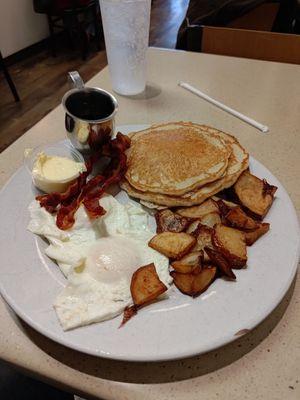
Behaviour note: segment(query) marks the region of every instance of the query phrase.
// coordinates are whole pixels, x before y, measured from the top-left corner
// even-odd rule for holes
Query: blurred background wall
[[[0,0],[0,47],[3,57],[6,57],[43,39],[49,36],[48,26],[46,16],[34,12],[32,0]]]

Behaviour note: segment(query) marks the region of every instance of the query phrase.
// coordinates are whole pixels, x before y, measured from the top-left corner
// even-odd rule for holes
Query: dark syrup
[[[80,91],[80,92],[71,94],[66,101],[65,105],[68,111],[74,116],[80,119],[87,120],[99,120],[110,116],[113,112],[115,107],[110,97],[104,93],[102,93],[95,91],[87,91],[89,92]]]

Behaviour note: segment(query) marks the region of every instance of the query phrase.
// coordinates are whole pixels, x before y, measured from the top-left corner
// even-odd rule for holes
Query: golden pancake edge
[[[180,132],[180,128],[193,127],[193,130],[215,137],[220,137],[229,150],[229,155],[226,166],[222,175],[209,182],[195,188],[191,190],[187,190],[180,195],[171,195],[164,192],[160,193],[147,190],[140,190],[135,187],[126,179],[121,183],[121,187],[131,196],[139,199],[147,205],[154,207],[165,206],[169,207],[188,206],[199,204],[220,191],[233,185],[244,170],[248,168],[249,156],[243,147],[239,143],[235,137],[231,135],[205,125],[196,124],[188,122],[177,122],[171,123],[173,128],[175,125]],[[166,124],[159,124],[142,131],[130,134],[133,142],[136,137],[144,135],[148,135],[151,129],[157,130],[166,126]]]

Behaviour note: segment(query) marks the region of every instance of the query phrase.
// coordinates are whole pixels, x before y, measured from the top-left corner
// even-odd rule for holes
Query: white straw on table
[[[269,130],[268,126],[266,126],[250,118],[239,112],[212,98],[206,94],[187,83],[183,82],[179,82],[178,85],[183,88],[191,92],[223,110],[236,117],[265,133],[267,133]]]

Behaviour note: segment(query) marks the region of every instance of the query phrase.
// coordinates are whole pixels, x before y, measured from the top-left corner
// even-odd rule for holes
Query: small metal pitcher
[[[99,88],[85,87],[82,79],[77,71],[68,72],[69,79],[74,89],[69,90],[62,98],[62,102],[65,112],[65,127],[67,135],[74,147],[82,153],[89,153],[97,150],[114,135],[115,121],[115,115],[118,109],[118,104],[116,98],[108,92]]]

